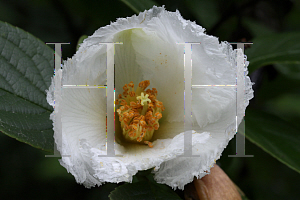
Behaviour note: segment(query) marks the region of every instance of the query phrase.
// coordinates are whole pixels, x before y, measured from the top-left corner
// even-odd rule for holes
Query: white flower
[[[244,111],[253,95],[250,79],[246,75],[246,93],[237,97],[244,100],[240,105],[236,105],[236,94],[235,88],[204,88],[192,90],[193,134],[193,155],[200,155],[192,158],[178,157],[184,150],[183,142],[184,134],[184,67],[183,46],[175,43],[194,42],[201,42],[201,45],[193,45],[192,59],[193,85],[220,85],[235,84],[236,76],[235,52],[228,43],[219,43],[217,38],[204,33],[205,29],[193,22],[183,19],[178,11],[174,12],[167,12],[163,7],[154,7],[136,16],[120,19],[108,26],[100,28],[83,42],[76,54],[65,62],[61,71],[57,71],[47,95],[47,99],[50,105],[54,106],[54,81],[62,74],[62,85],[106,85],[106,46],[98,43],[103,42],[123,42],[123,45],[115,45],[115,79],[116,95],[122,94],[124,85],[132,82],[137,86],[142,80],[150,80],[150,88],[156,88],[158,100],[163,103],[165,110],[160,110],[162,117],[157,123],[160,128],[147,138],[153,144],[139,142],[134,139],[135,143],[123,143],[124,138],[131,138],[125,130],[125,124],[121,126],[117,116],[123,113],[119,110],[116,116],[116,142],[115,146],[116,154],[120,154],[124,157],[98,157],[106,154],[106,96],[105,89],[86,89],[70,88],[61,90],[61,98],[55,99],[56,113],[52,113],[51,118],[54,123],[55,138],[60,155],[71,155],[71,157],[62,157],[60,163],[75,177],[77,182],[89,187],[102,184],[106,182],[130,182],[138,170],[144,170],[155,167],[154,172],[156,181],[177,188],[183,189],[184,185],[192,181],[194,176],[200,178],[209,173],[211,168],[235,133],[236,106],[240,107]],[[140,102],[142,106],[149,106],[151,102],[148,92],[141,91],[139,97],[134,100]],[[237,117],[240,124],[244,112],[240,112]],[[247,75],[247,62],[244,70]],[[62,138],[57,134],[62,131]],[[57,122],[61,121],[62,126]]]

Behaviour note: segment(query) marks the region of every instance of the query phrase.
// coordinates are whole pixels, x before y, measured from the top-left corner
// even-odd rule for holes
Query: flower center
[[[145,90],[150,84],[150,80],[146,80],[139,83],[139,85],[134,92],[134,85],[132,81],[128,84],[125,84],[123,88],[124,91],[123,94],[119,94],[119,96],[115,103],[117,105],[122,105],[117,111],[121,125],[123,135],[126,140],[130,142],[138,143],[143,142],[149,146],[149,147],[153,147],[153,145],[149,140],[153,137],[154,130],[158,130],[159,126],[159,119],[162,118],[162,112],[165,109],[162,102],[156,100],[157,92],[156,88],[149,89]]]

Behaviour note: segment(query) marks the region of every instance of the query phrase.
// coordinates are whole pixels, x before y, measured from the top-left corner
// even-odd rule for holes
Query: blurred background
[[[131,16],[137,13],[121,0],[99,1],[88,0],[82,1],[46,0],[0,0],[0,20],[21,28],[39,38],[44,42],[70,42],[70,45],[63,45],[63,59],[70,57],[75,53],[78,39],[83,35],[92,35],[98,28],[107,25],[119,18]],[[207,34],[216,36],[222,41],[234,42],[243,41],[251,41],[255,38],[282,32],[291,32],[300,31],[300,1],[284,0],[233,0],[229,1],[217,0],[204,1],[200,0],[157,0],[155,5],[164,5],[169,12],[178,9],[184,18],[194,21],[206,29]],[[0,162],[0,199],[108,199],[109,192],[115,188],[118,184],[107,184],[99,188],[86,189],[84,186],[77,184],[73,176],[67,173],[66,169],[60,166],[57,158],[44,158],[47,153],[20,142],[3,134],[0,134],[0,150],[2,158]],[[227,155],[235,155],[235,139],[233,139],[223,153],[221,158],[217,163],[240,188],[249,199],[259,200],[278,199],[300,199],[300,174],[288,167],[257,146],[246,139],[246,154],[255,156],[251,158],[231,158]],[[251,100],[249,108],[261,109],[283,120],[298,131],[300,127],[300,64],[290,64],[287,68],[286,64],[275,64],[262,67],[250,74],[252,82],[254,82],[255,98]],[[245,49],[246,56],[249,49]]]

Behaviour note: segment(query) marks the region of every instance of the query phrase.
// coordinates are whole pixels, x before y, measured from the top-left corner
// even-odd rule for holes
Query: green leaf
[[[270,35],[275,33],[275,30],[273,30],[263,24],[263,22],[256,20],[254,20],[250,18],[244,17],[246,18],[242,18],[242,23],[250,32],[254,37]]]
[[[151,171],[154,169],[152,168],[150,169],[136,172],[138,173],[134,175],[132,180],[132,184],[133,183],[144,181],[147,181],[148,179],[148,175],[150,175],[153,179],[152,175],[153,176],[153,174],[151,174]]]
[[[136,13],[139,14],[139,13],[149,9],[153,7],[154,5],[159,6],[159,4],[152,0],[120,0],[124,3]]]
[[[180,200],[181,198],[170,188],[165,185],[150,182],[146,181],[142,181],[137,183],[127,184],[123,185],[116,188],[109,196],[111,200],[141,200],[141,199],[146,200]],[[162,186],[166,186],[167,187],[162,187]]]
[[[275,116],[259,110],[247,109],[245,117],[246,121],[246,137],[252,142],[267,152],[280,161],[296,171],[300,174],[300,137],[299,130],[290,125],[290,124]]]
[[[287,76],[287,78],[298,80],[300,79],[300,64],[277,64],[273,66],[280,72],[286,76]]]
[[[110,192],[112,192],[117,186],[118,188],[118,184],[112,183],[106,183],[104,184],[99,187],[100,191],[100,199],[98,194],[97,193],[97,197],[93,198],[88,198],[91,199],[107,200],[110,200],[109,196]]]
[[[186,4],[189,9],[190,12],[194,15],[197,20],[197,22],[207,29],[210,29],[217,23],[221,16],[219,15],[221,15],[217,8],[217,2],[215,1],[204,1],[192,0],[188,0],[190,1],[185,1]]]
[[[300,128],[299,124],[300,116],[300,108],[299,104],[300,100],[300,94],[298,93],[291,93],[289,94],[285,94],[281,95],[277,98],[267,101],[264,105],[264,107],[268,113],[273,114],[278,117],[289,122],[289,123],[298,128]]]
[[[134,176],[147,176],[152,173],[150,172],[155,168],[151,168],[147,170],[138,171],[136,175]]]
[[[290,77],[279,74],[274,80],[270,81],[266,78],[268,77],[263,78],[262,83],[261,82],[262,87],[258,90],[256,92],[255,100],[255,104],[260,106],[264,106],[265,103],[273,99],[278,98],[279,98],[284,95],[296,93],[299,93],[300,83],[300,81],[296,79],[291,79]]]
[[[287,33],[273,34],[268,36],[258,37],[253,40],[253,44],[250,49],[245,52],[250,62],[249,69],[250,73],[262,66],[278,63],[293,64],[300,64],[300,32],[296,32],[292,33]]]
[[[86,35],[82,35],[79,39],[77,43],[76,50],[78,50],[80,46],[81,43],[83,43],[83,40],[89,37]]]
[[[46,89],[48,89],[53,75],[54,57],[54,52],[47,45],[30,34],[20,29],[0,21],[0,131],[11,137],[15,138],[20,141],[32,145],[33,147],[52,152],[54,147],[53,138],[52,122],[49,118],[52,108],[46,101]]]

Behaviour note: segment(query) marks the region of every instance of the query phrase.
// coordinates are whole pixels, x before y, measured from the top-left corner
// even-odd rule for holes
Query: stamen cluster
[[[133,142],[142,142],[142,141],[150,147],[153,147],[153,144],[149,140],[153,137],[154,130],[158,130],[159,126],[159,119],[163,118],[161,112],[165,109],[162,102],[156,99],[157,93],[156,88],[149,89],[145,90],[150,84],[150,80],[146,80],[139,83],[139,85],[134,92],[134,85],[132,81],[128,84],[125,84],[123,88],[123,95],[119,94],[118,98],[115,103],[117,105],[121,105],[117,112],[119,116],[119,121],[121,122],[121,126],[124,138],[128,141]]]

